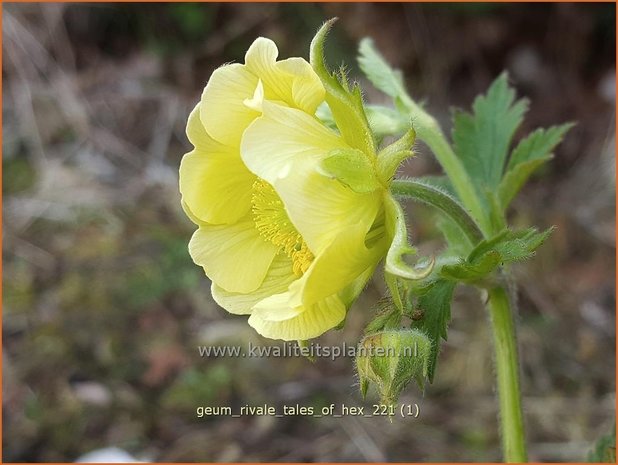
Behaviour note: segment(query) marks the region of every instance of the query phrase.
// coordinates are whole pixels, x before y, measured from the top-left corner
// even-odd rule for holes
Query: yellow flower
[[[265,337],[287,340],[304,340],[318,336],[342,322],[350,305],[357,297],[388,249],[391,233],[387,233],[385,201],[390,201],[387,181],[381,175],[376,155],[355,148],[338,133],[324,126],[315,116],[316,109],[325,99],[325,88],[310,64],[300,58],[277,61],[278,50],[272,41],[260,37],[249,47],[244,64],[227,64],[213,73],[198,104],[189,117],[186,134],[195,148],[184,156],[179,170],[183,209],[198,227],[189,244],[190,255],[211,280],[213,298],[230,313],[249,315],[249,324]]]

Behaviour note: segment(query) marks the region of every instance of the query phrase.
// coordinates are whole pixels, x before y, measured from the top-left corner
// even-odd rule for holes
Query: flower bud
[[[379,392],[382,404],[389,405],[396,403],[401,392],[413,378],[422,386],[427,374],[431,344],[429,338],[423,333],[415,329],[401,329],[399,330],[388,330],[366,336],[360,343],[356,359],[356,365],[360,381],[361,393],[365,395],[370,382],[375,383]]]

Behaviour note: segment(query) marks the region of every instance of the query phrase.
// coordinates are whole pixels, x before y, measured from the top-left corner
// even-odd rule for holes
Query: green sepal
[[[387,272],[385,272],[384,275],[387,286],[391,295],[392,301],[394,303],[400,314],[403,314],[405,307],[404,302],[402,298],[402,290],[399,281],[398,277]]]
[[[389,329],[399,329],[401,326],[402,314],[391,298],[385,297],[378,302],[377,306],[376,313],[370,322],[366,326],[364,330],[364,334],[370,334]]]
[[[297,340],[297,343],[300,348],[308,348],[310,343],[309,342],[308,340]],[[311,356],[309,355],[305,357],[310,361],[310,362],[315,363],[316,359],[315,356]]]
[[[404,133],[409,129],[411,120],[409,116],[403,114],[396,109],[380,105],[367,104],[364,107],[371,131],[376,139],[377,144],[386,136],[399,135]],[[320,105],[316,111],[316,116],[327,126],[333,129],[337,128],[331,111],[326,102]]]
[[[370,384],[370,378],[365,374],[368,374],[370,369],[369,364],[369,357],[360,357],[356,356],[355,363],[357,372],[359,379],[359,387],[361,394],[362,398],[365,399],[367,394],[368,389]]]
[[[413,128],[409,128],[402,137],[379,152],[377,160],[377,167],[378,175],[381,181],[388,184],[391,181],[401,162],[413,155],[412,148],[416,137],[416,133]]]
[[[364,109],[360,88],[356,83],[350,88],[343,68],[339,70],[339,75],[329,72],[325,63],[323,50],[327,34],[337,18],[333,18],[325,23],[318,31],[311,43],[310,50],[310,62],[314,70],[321,80],[326,91],[325,99],[331,111],[334,120],[344,140],[352,147],[358,149],[372,157],[376,152],[375,142]]]
[[[422,389],[429,367],[429,362],[432,344],[429,338],[421,331],[413,329],[400,329],[384,331],[368,335],[361,341],[356,359],[356,365],[361,385],[361,393],[365,395],[369,382],[375,383],[383,405],[395,405],[402,391],[414,378]]]
[[[408,240],[404,213],[399,203],[388,193],[385,193],[385,200],[386,227],[388,235],[392,238],[390,247],[387,253],[385,268],[386,272],[404,279],[415,280],[423,279],[430,275],[433,269],[434,263],[433,259],[423,266],[419,268],[413,268],[405,262],[404,257],[407,255],[412,255],[416,254],[416,249],[409,245]]]
[[[361,194],[371,192],[380,187],[373,164],[366,154],[357,149],[342,149],[338,148],[330,151],[327,157],[321,162],[321,169],[325,175],[335,178],[345,185],[349,187],[354,191]]]

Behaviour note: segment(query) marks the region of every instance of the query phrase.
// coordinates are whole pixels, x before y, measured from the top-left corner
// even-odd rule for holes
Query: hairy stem
[[[516,339],[515,328],[509,295],[505,287],[497,286],[489,290],[488,308],[490,315],[494,341],[495,360],[500,410],[500,416],[504,461],[509,462],[525,462],[527,458],[520,394],[518,353]],[[402,196],[428,204],[442,211],[455,221],[474,245],[483,239],[483,234],[475,222],[462,206],[448,194],[435,187],[410,179],[394,180],[390,187],[393,194]]]
[[[489,235],[491,228],[486,213],[473,184],[462,163],[451,147],[435,119],[411,99],[407,97],[403,102],[409,111],[418,137],[427,144],[451,181],[454,189],[464,205],[469,209],[473,217],[479,224],[484,234]]]
[[[475,246],[484,237],[489,237],[497,232],[461,161],[456,155],[434,118],[406,96],[402,102],[411,114],[418,137],[426,143],[435,155],[451,182],[463,206],[449,196],[434,188],[412,181],[395,181],[392,185],[392,191],[432,205],[440,209],[452,218]],[[504,462],[527,462],[527,455],[520,394],[518,354],[513,316],[509,295],[505,287],[497,286],[489,290],[488,306],[493,333],[497,382],[499,397],[501,430]]]
[[[393,181],[391,185],[391,190],[393,194],[407,197],[430,205],[442,211],[455,221],[474,246],[483,238],[483,234],[475,222],[463,207],[451,196],[437,188],[412,179],[402,179]]]
[[[499,396],[501,429],[503,452],[503,461],[510,463],[527,461],[526,445],[520,394],[518,353],[515,330],[509,295],[505,287],[495,287],[489,291],[489,299],[487,304],[490,315],[494,341],[495,359],[498,392]]]

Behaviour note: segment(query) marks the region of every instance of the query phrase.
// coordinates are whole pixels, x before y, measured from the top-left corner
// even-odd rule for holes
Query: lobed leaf
[[[507,230],[488,240],[484,240],[475,247],[466,260],[461,260],[454,264],[445,264],[440,270],[440,276],[446,279],[474,284],[479,283],[504,264],[523,260],[532,256],[537,248],[541,245],[552,232],[552,228],[539,233],[533,227],[525,230],[516,232]]]
[[[498,194],[501,206],[505,211],[531,175],[535,171],[552,157],[548,156],[544,158],[538,158],[525,161],[519,163],[508,170],[502,180],[498,188]]]
[[[507,208],[512,200],[522,187],[531,175],[536,170],[547,161],[551,159],[551,152],[561,141],[566,133],[574,124],[568,123],[558,126],[554,126],[548,129],[538,129],[522,140],[512,152],[505,175],[501,181],[498,190],[501,205],[503,210]]]
[[[513,151],[508,164],[508,170],[519,164],[527,161],[547,158],[553,149],[560,143],[564,136],[574,125],[573,123],[568,123],[558,126],[553,126],[547,129],[540,128],[534,131],[521,141]]]
[[[444,254],[455,256],[467,256],[472,248],[472,244],[459,225],[449,217],[447,215],[441,214],[437,222],[437,226],[446,240],[447,248]]]
[[[468,173],[482,194],[484,189],[494,189],[499,185],[503,172],[510,143],[515,132],[521,123],[528,104],[525,100],[515,101],[515,91],[508,86],[507,74],[503,73],[491,85],[486,95],[478,96],[474,102],[472,114],[460,111],[455,111],[454,120],[453,139],[455,147],[455,151],[462,161]]]
[[[411,125],[411,119],[407,116],[402,114],[398,111],[396,109],[380,105],[365,105],[365,109],[370,126],[375,136],[380,139],[386,136],[391,136],[401,134],[410,129]]]
[[[447,327],[451,317],[451,303],[456,282],[450,281],[443,279],[439,279],[429,284],[420,294],[418,298],[418,306],[422,314],[421,318],[412,322],[412,327],[420,330],[430,338],[432,344],[430,353],[428,370],[427,374],[430,382],[433,382],[440,347],[441,339],[447,340]]]
[[[361,69],[372,84],[378,89],[395,99],[407,94],[401,72],[392,68],[375,48],[373,40],[369,38],[363,38],[359,45],[359,51],[358,62]]]
[[[483,255],[495,251],[500,254],[502,263],[507,263],[524,260],[531,257],[535,251],[549,236],[554,229],[553,227],[539,233],[534,227],[519,231],[506,230],[490,239],[484,240],[473,250],[468,258],[468,263],[474,263],[481,259]]]
[[[483,279],[500,266],[502,260],[499,252],[492,250],[482,256],[473,263],[463,260],[456,264],[443,266],[441,270],[441,276],[451,280],[460,281],[468,283],[474,283]]]

